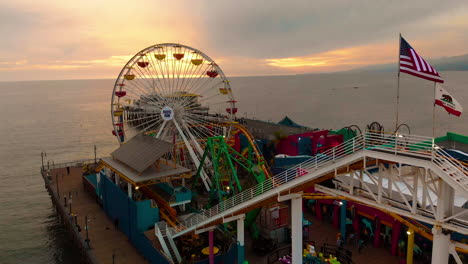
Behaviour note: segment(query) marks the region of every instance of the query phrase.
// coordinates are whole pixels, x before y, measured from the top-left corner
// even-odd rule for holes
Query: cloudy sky
[[[129,58],[140,50],[158,43],[175,42],[194,47],[204,52],[216,61],[228,76],[289,74],[340,71],[375,64],[397,62],[399,32],[426,59],[460,55],[468,53],[468,0],[441,1],[437,0],[296,0],[238,0],[234,1],[222,0],[161,1],[157,0],[86,0],[74,1],[52,0],[0,0],[0,32],[2,36],[0,43],[0,76],[2,81],[18,80],[115,78]]]

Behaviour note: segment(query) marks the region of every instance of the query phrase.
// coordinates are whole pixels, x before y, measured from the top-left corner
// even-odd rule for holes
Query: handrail
[[[444,160],[448,162],[453,166],[457,168],[467,176],[468,176],[468,172],[466,167],[459,161],[455,159],[452,158],[450,154],[449,154],[441,148],[439,146],[435,145],[435,154],[434,154],[436,158],[441,158],[442,156]]]
[[[54,163],[42,166],[43,171],[44,170],[48,169],[52,169],[76,166],[87,164],[91,164],[99,161],[102,158],[98,158],[94,159],[84,159],[71,161],[58,163],[54,164]]]
[[[313,170],[324,167],[359,150],[363,149],[363,138],[359,136],[349,140],[327,151],[289,169],[254,186],[239,193],[204,211],[200,214],[196,214],[183,221],[177,228],[180,230],[195,226],[199,223],[220,213],[236,206],[257,196],[280,186],[306,174]]]
[[[343,158],[361,150],[372,150],[388,152],[390,154],[407,156],[429,160],[444,171],[450,177],[454,178],[453,174],[466,176],[461,163],[449,160],[450,155],[435,145],[433,139],[429,137],[400,134],[396,134],[380,132],[366,131],[365,133],[357,136],[341,144],[292,167],[287,170],[233,196],[206,210],[192,216],[181,222],[177,227],[168,229],[173,233],[176,233],[197,225],[202,222],[223,212],[250,200],[257,196],[267,192],[304,175],[330,165]],[[453,171],[449,172],[443,166],[450,165]],[[468,190],[467,183],[462,187]]]

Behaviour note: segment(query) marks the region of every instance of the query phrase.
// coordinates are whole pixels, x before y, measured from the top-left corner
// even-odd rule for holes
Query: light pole
[[[44,156],[46,156],[46,153],[42,151],[41,152],[41,158],[42,168],[44,171]]]
[[[89,243],[90,241],[88,231],[89,228],[88,223],[88,215],[86,215],[85,218],[85,223],[86,237],[85,241],[87,245],[87,248],[90,249],[90,245]]]
[[[120,249],[114,248],[112,252],[112,264],[115,264],[116,251]]]
[[[57,195],[57,199],[60,200],[60,195],[59,188],[58,177],[59,179],[58,174],[56,174],[56,187]]]
[[[55,165],[53,160],[48,160],[47,162],[48,170],[50,170],[50,162],[51,162],[54,169]]]
[[[71,216],[72,210],[72,196],[70,191],[69,196],[69,213]]]
[[[94,156],[95,156],[94,161],[95,165],[97,162],[97,149],[95,144],[94,146]]]

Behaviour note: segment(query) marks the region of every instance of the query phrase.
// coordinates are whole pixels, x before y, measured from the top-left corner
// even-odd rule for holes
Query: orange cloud
[[[334,69],[337,70],[349,69],[354,67],[374,64],[387,63],[397,61],[397,45],[383,44],[376,44],[372,45],[366,45],[340,49],[314,54],[301,57],[281,58],[268,59],[264,61],[266,64],[274,67],[295,69],[301,71],[307,70],[312,71],[321,71]]]
[[[111,67],[123,67],[127,62],[134,55],[123,55],[121,56],[112,56],[108,58],[103,59],[83,60],[72,60],[68,61],[62,60],[43,63],[29,63],[28,60],[8,61],[0,62],[0,71],[13,71],[35,69],[60,70],[96,67],[108,66]]]

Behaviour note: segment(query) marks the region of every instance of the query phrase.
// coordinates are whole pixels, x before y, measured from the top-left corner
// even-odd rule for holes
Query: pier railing
[[[102,158],[97,158],[95,159],[83,159],[71,161],[56,163],[51,163],[45,164],[41,167],[43,171],[60,168],[73,167],[81,166],[90,164],[94,164],[96,162],[100,162],[98,161]]]

